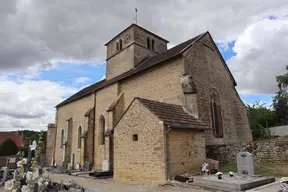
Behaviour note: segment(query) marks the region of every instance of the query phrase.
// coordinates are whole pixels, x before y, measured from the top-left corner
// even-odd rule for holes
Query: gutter
[[[167,178],[165,178],[167,182],[169,180],[170,170],[169,155],[169,138],[168,134],[171,130],[172,128],[169,127],[171,126],[167,126],[167,128],[170,128],[164,133],[165,137],[165,155],[166,169],[165,176]]]

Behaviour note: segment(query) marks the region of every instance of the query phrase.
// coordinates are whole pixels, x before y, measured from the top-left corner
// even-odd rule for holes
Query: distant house
[[[22,137],[20,132],[18,131],[13,131],[15,132],[11,131],[13,132],[0,132],[0,145],[8,139],[9,139],[13,140],[18,147],[24,147],[24,145]]]

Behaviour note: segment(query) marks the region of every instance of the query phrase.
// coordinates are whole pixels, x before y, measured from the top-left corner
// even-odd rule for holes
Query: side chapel
[[[214,42],[209,32],[205,32],[167,50],[167,40],[133,23],[105,44],[107,49],[106,60],[106,78],[81,90],[56,106],[56,122],[48,125],[47,154],[48,161],[58,165],[64,163],[73,168],[78,168],[89,162],[96,169],[102,170],[102,162],[105,160],[109,162],[109,169],[114,171],[114,180],[143,183],[163,183],[176,175],[194,170],[198,172],[206,157],[206,147],[210,145],[225,145],[248,142],[252,140],[252,136],[247,117],[245,106],[241,100],[235,88],[237,84]]]

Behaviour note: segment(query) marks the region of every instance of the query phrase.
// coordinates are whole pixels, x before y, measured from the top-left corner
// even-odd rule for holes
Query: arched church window
[[[105,144],[105,119],[103,115],[101,115],[100,120],[100,144],[103,145]]]
[[[217,94],[215,93],[214,92],[211,96],[211,106],[212,122],[213,132],[215,137],[223,137],[223,126],[222,119],[221,108],[219,98]]]
[[[147,48],[150,49],[150,38],[147,38]]]
[[[63,149],[64,141],[64,131],[63,128],[61,132],[60,143],[60,149]]]
[[[116,42],[116,50],[119,51],[119,44],[120,43]]]
[[[155,40],[153,38],[152,43],[152,49],[154,52],[155,48]]]
[[[120,39],[119,42],[120,46],[120,50],[122,50],[122,39]]]
[[[82,148],[81,147],[81,137],[82,133],[82,129],[81,125],[78,129],[78,149]]]

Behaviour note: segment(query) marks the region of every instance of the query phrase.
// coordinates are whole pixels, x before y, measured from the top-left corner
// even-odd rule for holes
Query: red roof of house
[[[0,145],[5,141],[8,139],[9,139],[13,140],[18,147],[24,147],[24,144],[21,136],[19,132],[0,132]]]

